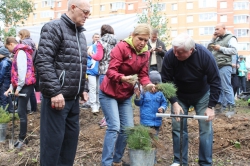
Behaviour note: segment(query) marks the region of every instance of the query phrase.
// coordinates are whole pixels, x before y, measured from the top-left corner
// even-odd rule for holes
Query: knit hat
[[[242,54],[241,56],[240,54],[239,58],[243,58]]]
[[[154,70],[155,71],[151,71],[149,74],[150,81],[154,84],[157,84],[162,82],[161,76],[159,72]]]
[[[6,56],[4,57],[9,57],[10,53],[11,52],[7,51],[9,50],[4,47],[1,47],[0,50],[0,54]]]

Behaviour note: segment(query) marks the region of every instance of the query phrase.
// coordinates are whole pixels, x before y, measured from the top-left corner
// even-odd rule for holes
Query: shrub
[[[11,119],[9,113],[5,110],[7,110],[8,104],[4,109],[1,105],[0,108],[0,123],[8,123]]]

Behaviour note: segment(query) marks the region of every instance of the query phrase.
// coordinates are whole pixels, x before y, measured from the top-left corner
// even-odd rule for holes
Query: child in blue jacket
[[[5,47],[1,47],[0,50],[0,106],[4,108],[8,105],[7,111],[11,112],[12,110],[13,112],[13,107],[11,102],[11,98],[9,95],[8,97],[4,95],[4,92],[7,91],[11,82],[11,68],[12,64],[10,59],[9,58],[10,53]]]
[[[163,94],[163,93],[159,91],[154,93],[152,93],[148,91],[141,93],[139,89],[140,88],[135,88],[135,92],[136,96],[134,100],[135,104],[136,105],[140,107],[140,121],[141,125],[142,125],[153,128],[156,130],[156,135],[158,135],[159,129],[162,123],[162,118],[160,117],[156,117],[156,113],[161,113],[165,112],[166,109],[168,104],[167,103],[166,99]],[[150,81],[154,84],[162,83],[161,82],[161,76],[159,72],[157,71],[151,71],[149,74]]]

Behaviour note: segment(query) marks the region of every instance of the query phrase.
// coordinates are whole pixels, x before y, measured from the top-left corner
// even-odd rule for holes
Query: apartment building
[[[225,23],[227,30],[231,31],[237,38],[239,44],[238,49],[240,55],[250,55],[250,41],[249,32],[250,26],[249,22],[250,8],[250,0],[152,0],[159,3],[162,13],[169,21],[168,27],[171,27],[171,37],[175,37],[178,33],[186,32],[192,36],[196,42],[206,46],[211,39],[214,32],[214,27],[217,23],[221,22]],[[118,15],[137,13],[146,12],[146,0],[90,0],[91,10],[91,15],[90,19],[93,18],[108,17]],[[36,9],[25,22],[25,26],[39,25],[54,19],[60,18],[61,14],[67,12],[67,4],[68,0],[33,0]]]

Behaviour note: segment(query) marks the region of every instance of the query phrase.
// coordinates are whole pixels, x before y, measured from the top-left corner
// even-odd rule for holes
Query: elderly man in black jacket
[[[85,86],[87,57],[87,46],[85,37],[83,33],[84,29],[83,26],[90,13],[90,6],[87,0],[68,0],[68,10],[66,14],[63,14],[59,20],[54,20],[46,24],[42,27],[37,57],[35,60],[36,67],[40,76],[40,89],[44,97],[41,105],[40,138],[40,164],[43,166],[52,166],[73,165],[78,141],[79,129],[79,96],[84,96],[87,100],[87,90]]]
[[[150,39],[148,43],[148,50],[150,51],[149,66],[149,71],[155,70],[159,72],[161,72],[162,67],[162,63],[163,59],[164,56],[167,51],[166,50],[165,44],[160,40],[158,38],[159,31],[157,29],[153,29],[151,33],[151,35]]]

